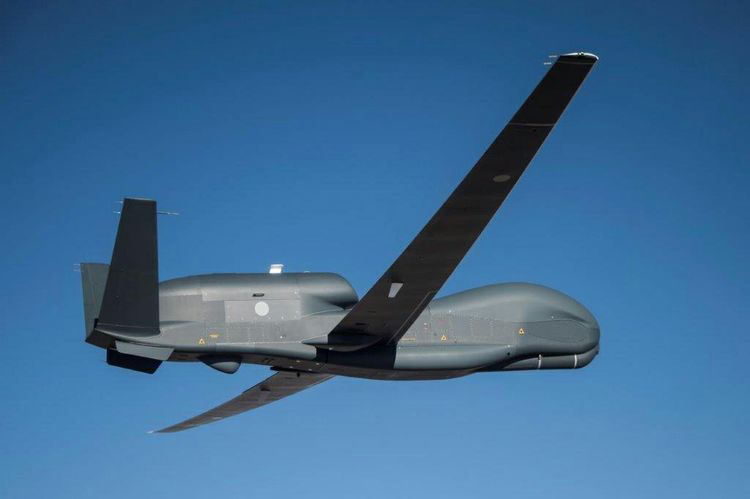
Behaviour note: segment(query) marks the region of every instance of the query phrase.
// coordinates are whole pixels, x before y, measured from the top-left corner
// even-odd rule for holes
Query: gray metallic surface
[[[569,296],[544,286],[524,283],[495,284],[432,299],[505,199],[596,60],[590,55],[561,56],[490,148],[411,244],[360,302],[350,283],[334,273],[212,274],[173,279],[157,284],[156,205],[154,201],[125,199],[111,264],[81,264],[87,343],[106,349],[108,364],[153,374],[163,361],[200,362],[227,374],[235,373],[243,362],[264,365],[282,371],[230,401],[197,417],[161,431],[172,432],[215,421],[274,401],[337,375],[386,380],[446,379],[475,373],[528,369],[576,369],[588,365],[599,351],[599,324],[588,310]]]
[[[81,263],[80,266],[82,280],[84,307],[84,316],[87,337],[94,327],[94,322],[98,317],[109,271],[109,265],[98,263]]]
[[[240,396],[197,416],[172,426],[159,430],[158,433],[167,433],[176,432],[213,422],[259,407],[296,393],[331,378],[333,376],[323,374],[292,372],[281,371],[244,392]]]
[[[206,355],[200,357],[200,360],[210,367],[222,372],[229,374],[234,374],[239,368],[242,362],[242,357],[237,355]]]
[[[139,344],[116,340],[115,345],[116,350],[124,354],[132,355],[162,361],[169,359],[175,348],[167,347],[158,347]]]

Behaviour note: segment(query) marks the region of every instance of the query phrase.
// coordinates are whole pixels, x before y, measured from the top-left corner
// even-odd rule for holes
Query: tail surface
[[[99,316],[102,301],[109,271],[109,265],[101,263],[81,263],[80,266],[82,281],[84,309],[85,329],[85,337],[88,341],[93,332],[97,320]]]
[[[130,335],[153,335],[159,333],[158,272],[156,210],[156,202],[151,200],[134,199],[126,198],[124,201],[115,244],[100,308],[96,329],[106,333],[122,333]]]
[[[107,349],[107,364],[152,374],[170,353],[159,352],[158,359],[147,348],[132,344],[128,340],[159,334],[158,271],[157,246],[156,201],[125,198],[123,205],[117,235],[110,264],[96,263],[81,263],[86,335],[86,342]]]

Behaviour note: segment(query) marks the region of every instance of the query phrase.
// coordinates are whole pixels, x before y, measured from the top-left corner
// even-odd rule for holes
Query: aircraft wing
[[[392,344],[398,341],[436,294],[463,258],[508,195],[535,155],[598,58],[592,54],[574,53],[560,56],[528,98],[484,154],[416,237],[383,275],[331,332],[330,338],[355,333],[363,338],[376,337],[379,344]]]
[[[167,433],[178,432],[198,426],[218,421],[262,406],[299,392],[333,377],[334,375],[296,371],[280,371],[227,402],[199,415],[179,423],[157,431],[157,433]]]

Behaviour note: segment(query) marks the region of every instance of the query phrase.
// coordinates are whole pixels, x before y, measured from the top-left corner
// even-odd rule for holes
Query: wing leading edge
[[[157,431],[157,433],[170,433],[177,432],[214,422],[254,409],[301,391],[334,377],[333,375],[295,371],[281,371],[261,382],[229,401],[199,415],[179,423]]]
[[[391,344],[397,342],[437,293],[471,247],[506,198],[537,152],[597,60],[596,55],[585,53],[574,53],[560,56],[542,80],[492,144],[427,224],[383,275],[332,331],[331,335],[350,334],[378,336],[380,343]]]

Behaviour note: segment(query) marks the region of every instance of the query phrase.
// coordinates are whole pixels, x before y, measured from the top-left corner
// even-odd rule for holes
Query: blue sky
[[[4,497],[186,497],[202,495],[348,497],[562,496],[591,497],[748,497],[748,377],[749,207],[747,59],[750,11],[743,2],[377,2],[122,2],[5,2],[0,9],[0,163],[2,174],[3,341],[0,494]],[[381,382],[340,378],[255,412],[193,431],[158,436],[145,433],[227,400],[267,375],[265,368],[247,365],[231,377],[200,365],[164,365],[153,377],[107,366],[102,351],[84,343],[80,280],[72,265],[81,261],[108,261],[117,223],[116,202],[125,196],[150,197],[181,216],[159,218],[160,278],[210,272],[263,272],[270,263],[284,262],[288,271],[336,271],[347,277],[362,295],[402,250],[489,144],[545,72],[547,55],[579,50],[592,51],[602,58],[514,192],[444,288],[442,294],[496,282],[527,281],[553,286],[577,298],[595,313],[602,327],[601,354],[585,370],[482,374],[442,382]]]

